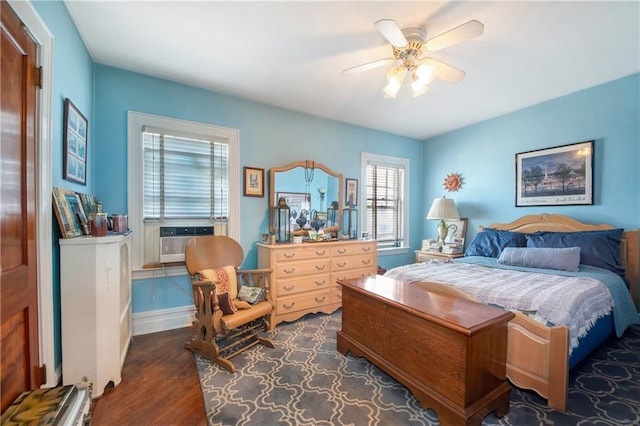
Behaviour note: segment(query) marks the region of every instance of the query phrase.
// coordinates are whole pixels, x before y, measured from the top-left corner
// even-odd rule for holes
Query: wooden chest
[[[426,409],[433,408],[443,425],[480,424],[485,416],[494,410],[499,418],[507,413],[509,408],[510,387],[506,379],[507,322],[515,315],[511,312],[462,299],[432,293],[412,284],[406,284],[387,277],[375,276],[358,279],[338,280],[343,287],[342,310],[342,327],[337,336],[337,350],[344,355],[351,351],[354,356],[363,356],[407,387]]]

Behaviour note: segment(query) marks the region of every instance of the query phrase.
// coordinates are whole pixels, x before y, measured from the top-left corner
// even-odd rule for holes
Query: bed
[[[567,313],[555,307],[551,309],[551,317],[558,318],[557,322],[546,320],[540,312],[527,311],[526,304],[534,297],[526,297],[526,302],[518,301],[513,305],[524,310],[512,309],[516,315],[508,327],[507,376],[516,387],[533,390],[548,400],[548,405],[562,411],[566,411],[569,370],[611,336],[620,336],[630,324],[639,323],[638,314],[639,259],[640,232],[637,230],[625,232],[610,225],[588,225],[562,215],[527,215],[510,223],[494,223],[485,228],[481,227],[464,256],[449,263],[413,264],[389,270],[385,275],[420,286],[428,290],[499,306],[510,306],[496,290],[495,282],[500,282],[508,288],[517,288],[514,280],[523,278],[536,283],[540,295],[556,281],[568,299],[576,299],[576,303],[597,309],[584,314],[572,306]],[[614,247],[620,251],[611,260],[605,250],[600,250],[598,243],[578,250],[579,273],[572,269],[575,265],[575,247],[564,247],[563,244],[582,245],[583,241],[592,242],[603,236],[615,241]],[[506,246],[497,248],[502,256],[497,256],[496,247],[482,253],[482,246],[473,244],[487,235],[501,236],[515,234],[517,243],[507,242]],[[541,266],[537,257],[528,258],[532,254],[545,256]],[[556,263],[567,264],[567,270],[558,270]],[[551,292],[548,299],[565,299]],[[585,317],[582,323],[573,317]],[[495,278],[486,278],[495,271]],[[586,259],[595,254],[602,257]],[[552,269],[545,262],[553,262]],[[480,253],[473,251],[480,246]],[[572,291],[581,287],[581,292]],[[488,287],[482,287],[482,280]]]

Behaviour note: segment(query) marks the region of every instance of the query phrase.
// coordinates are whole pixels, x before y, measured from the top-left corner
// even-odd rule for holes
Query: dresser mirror
[[[279,198],[284,197],[290,209],[292,235],[307,235],[309,230],[323,229],[325,233],[333,233],[338,234],[341,225],[342,209],[342,196],[343,178],[341,174],[333,171],[321,163],[310,160],[294,162],[282,167],[275,167],[270,170],[270,232],[274,233],[274,208],[278,203]]]

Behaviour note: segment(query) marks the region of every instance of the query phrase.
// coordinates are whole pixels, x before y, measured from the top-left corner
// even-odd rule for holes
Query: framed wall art
[[[262,168],[244,167],[244,196],[260,197],[264,197],[264,169]]]
[[[64,102],[64,119],[63,142],[64,149],[63,156],[63,177],[67,180],[86,185],[87,163],[87,149],[88,121],[83,115],[67,97]]]
[[[593,150],[594,140],[516,154],[516,207],[527,206],[583,205],[593,205]]]
[[[81,236],[85,234],[89,234],[88,220],[84,211],[82,203],[78,194],[70,190],[59,188],[53,188],[53,205],[55,213],[61,232],[63,238],[71,238]]]
[[[346,194],[345,203],[346,206],[355,207],[358,205],[358,179],[346,178],[345,181],[345,185],[346,189],[345,194]]]

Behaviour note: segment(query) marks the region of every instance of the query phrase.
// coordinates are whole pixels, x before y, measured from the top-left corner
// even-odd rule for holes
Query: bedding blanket
[[[561,325],[569,327],[570,353],[578,344],[578,339],[584,336],[597,320],[613,311],[616,333],[619,337],[630,324],[640,323],[639,318],[624,282],[618,275],[602,269],[580,264],[580,272],[572,272],[511,266],[497,263],[497,259],[493,258],[471,256],[444,263],[417,263],[396,268],[389,271],[384,275],[404,282],[433,281],[451,285],[482,302],[511,310],[523,311],[545,325]]]

